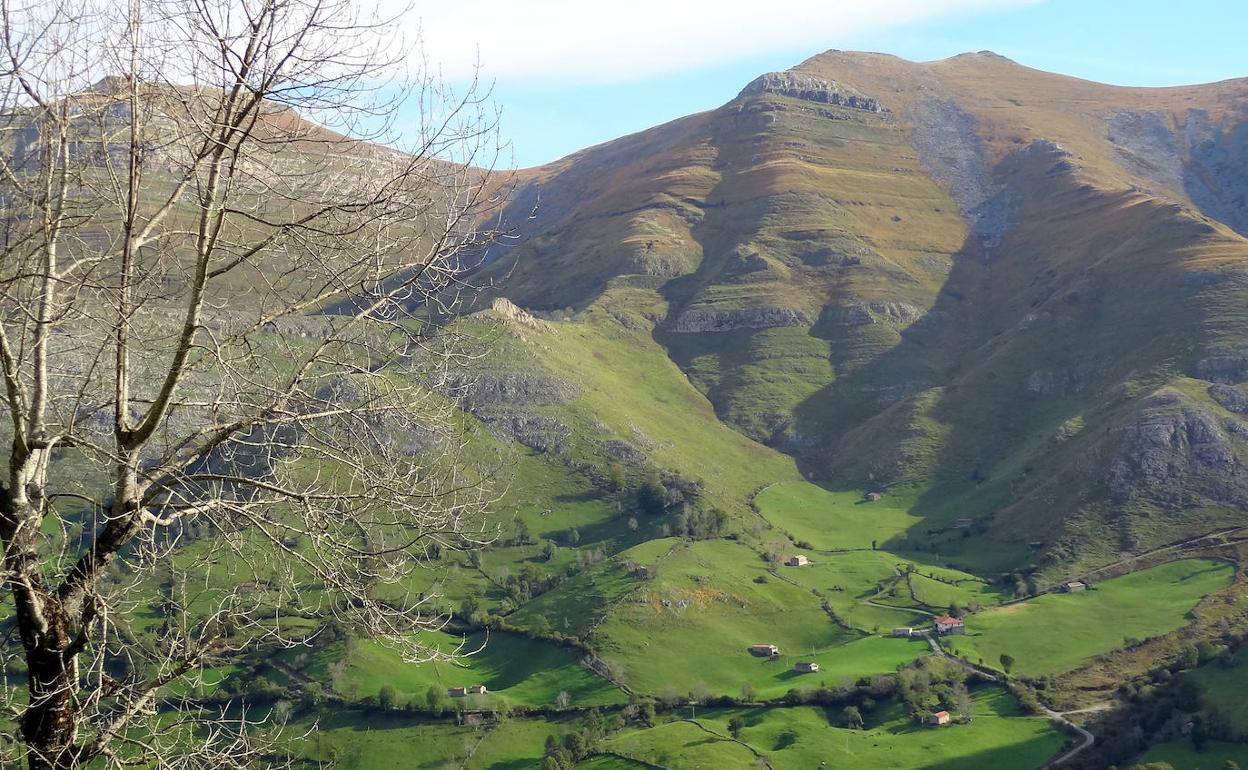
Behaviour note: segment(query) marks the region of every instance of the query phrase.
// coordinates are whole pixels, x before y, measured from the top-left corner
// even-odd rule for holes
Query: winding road
[[[1060,712],[1041,706],[1043,712],[1047,717],[1064,725],[1079,736],[1080,740],[1079,744],[1045,763],[1038,770],[1045,770],[1062,764],[1094,745],[1095,735],[1069,719],[1068,715],[1105,711],[1114,707],[1112,702],[1104,701],[1079,709],[1064,712]],[[945,650],[930,631],[925,631],[920,634],[925,638],[934,654],[955,662],[985,678],[1000,683],[1002,679],[997,673],[952,654]]]

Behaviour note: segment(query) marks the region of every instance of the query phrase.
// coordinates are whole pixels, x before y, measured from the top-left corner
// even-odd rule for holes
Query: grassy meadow
[[[1188,559],[1165,564],[1097,583],[1088,592],[1048,594],[1026,601],[978,613],[968,618],[966,636],[947,637],[949,648],[970,660],[981,660],[987,665],[999,668],[1002,653],[1014,657],[1013,672],[1033,676],[1066,672],[1096,655],[1121,647],[1130,640],[1141,640],[1177,629],[1185,625],[1187,613],[1206,595],[1229,584],[1235,569],[1228,563],[1203,559]]]
[[[671,722],[650,730],[628,731],[608,741],[611,749],[658,766],[682,770],[753,767],[757,754],[765,755],[776,770],[801,770],[826,764],[830,768],[885,768],[907,770],[926,768],[982,770],[1037,767],[1058,750],[1065,738],[1041,718],[1025,716],[1011,696],[996,689],[980,689],[973,694],[974,721],[935,729],[916,724],[897,703],[885,703],[868,713],[864,730],[843,729],[838,710],[809,707],[785,709],[736,709],[699,712],[695,720]],[[736,716],[744,720],[739,743],[730,740],[727,723]]]
[[[889,540],[903,535],[911,527],[923,521],[909,511],[914,501],[912,494],[890,494],[877,501],[867,501],[861,491],[833,491],[812,483],[799,481],[773,484],[758,495],[755,502],[768,520],[798,541],[810,543],[813,550],[828,551],[872,548],[873,542],[882,548]]]
[[[405,663],[391,650],[374,643],[356,643],[345,657],[346,665],[337,682],[338,691],[353,700],[376,695],[386,684],[394,688],[400,705],[413,700],[423,704],[430,687],[442,692],[451,687],[485,684],[490,694],[469,696],[469,705],[478,708],[492,708],[504,704],[536,706],[554,706],[560,693],[567,693],[569,704],[578,706],[601,705],[621,702],[627,698],[620,690],[580,665],[574,652],[549,643],[503,632],[458,637],[444,633],[428,633],[427,644],[454,658],[417,664]]]
[[[656,576],[614,605],[593,636],[594,645],[616,666],[630,686],[647,691],[684,693],[701,688],[717,694],[737,694],[747,682],[763,697],[775,697],[813,677],[837,684],[842,678],[889,672],[923,654],[926,649],[910,641],[867,637],[839,626],[823,609],[816,594],[769,573],[767,563],[758,554],[735,542],[719,540],[699,542],[679,547],[655,565]],[[747,650],[754,643],[777,644],[782,652],[777,662],[753,656]],[[819,662],[824,671],[799,678],[791,669],[799,659]]]

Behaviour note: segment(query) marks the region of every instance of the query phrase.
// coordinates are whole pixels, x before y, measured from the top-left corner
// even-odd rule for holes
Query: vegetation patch
[[[1177,629],[1185,625],[1187,613],[1208,594],[1229,584],[1235,569],[1225,562],[1203,559],[1191,559],[1172,562],[1095,584],[1089,591],[1043,595],[1032,600],[975,614],[967,620],[967,636],[946,637],[951,649],[968,659],[999,668],[1002,654],[1013,657],[1012,672],[1032,676],[1060,673],[1074,668],[1096,655]]]
[[[635,690],[663,694],[704,693],[738,695],[747,684],[761,697],[775,697],[800,684],[817,685],[821,679],[838,684],[841,679],[891,671],[926,651],[905,640],[865,638],[838,625],[821,607],[821,599],[809,590],[769,574],[767,562],[745,546],[720,539],[680,547],[654,567],[655,576],[625,600],[614,606],[591,640]],[[792,668],[799,661],[818,661],[822,670],[817,674],[798,675]],[[753,644],[776,644],[780,654],[774,659],[750,653]]]
[[[586,706],[622,702],[625,694],[578,663],[576,654],[555,644],[501,632],[492,632],[488,635],[478,633],[462,638],[443,633],[428,633],[427,644],[445,654],[458,653],[453,660],[413,664],[403,662],[395,652],[372,642],[353,643],[335,683],[345,696],[354,700],[379,697],[387,688],[391,707],[413,705],[419,708],[450,709],[462,705],[475,709],[492,709],[506,703],[533,706]],[[447,697],[449,688],[485,685],[488,693],[457,698]]]
[[[828,551],[880,547],[892,539],[904,536],[907,530],[921,522],[921,518],[910,513],[913,494],[889,494],[870,501],[862,491],[834,491],[809,482],[792,481],[772,485],[757,496],[756,503],[763,514],[771,523],[790,534],[797,541],[810,543],[815,550]]]

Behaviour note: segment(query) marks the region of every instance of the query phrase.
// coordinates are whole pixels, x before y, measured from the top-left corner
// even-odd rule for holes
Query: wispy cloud
[[[470,74],[478,58],[488,76],[519,80],[568,80],[583,83],[620,82],[715,65],[744,58],[801,49],[822,50],[854,36],[956,13],[994,10],[1033,4],[1042,0],[732,0],[632,0],[628,2],[593,0],[441,0],[419,3],[403,21],[410,34],[419,30],[430,62],[441,66],[445,75],[454,79]]]

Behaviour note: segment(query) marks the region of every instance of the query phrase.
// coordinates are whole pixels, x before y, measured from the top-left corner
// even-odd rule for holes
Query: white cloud
[[[625,81],[708,66],[743,58],[795,50],[824,50],[856,35],[959,12],[982,11],[1026,5],[1040,0],[726,0],[633,0],[624,3],[595,0],[420,0],[403,21],[410,34],[421,29],[427,58],[453,80],[470,73],[478,56],[487,76],[512,80],[568,79],[587,83]]]

